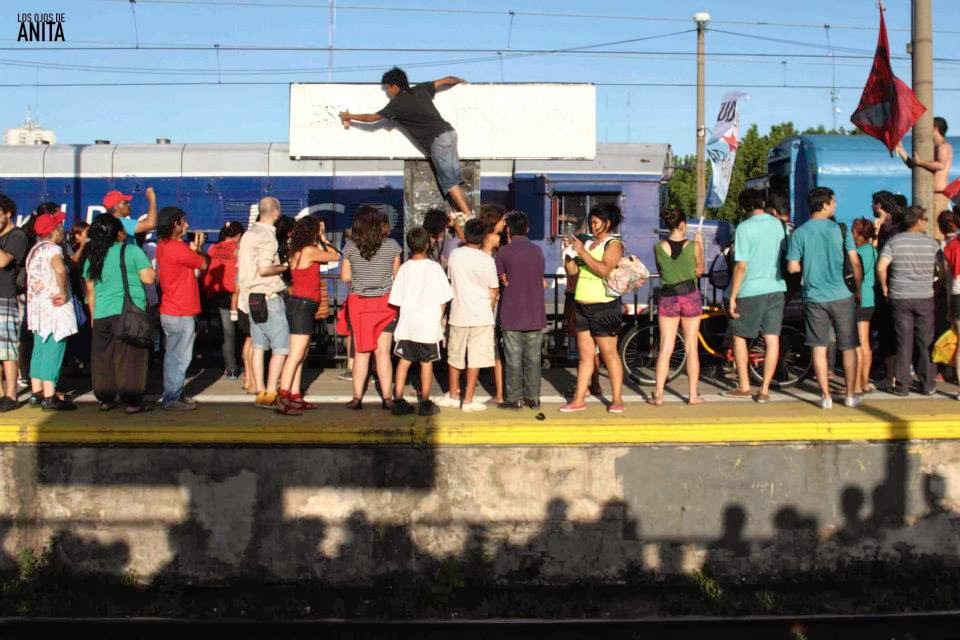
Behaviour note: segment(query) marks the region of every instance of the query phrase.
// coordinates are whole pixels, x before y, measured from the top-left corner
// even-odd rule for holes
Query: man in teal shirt
[[[787,254],[787,268],[790,273],[802,273],[806,338],[806,344],[812,348],[814,368],[821,392],[821,408],[828,409],[833,407],[829,387],[827,350],[834,332],[837,348],[842,354],[846,386],[845,406],[853,408],[860,405],[860,397],[854,394],[857,363],[856,348],[859,344],[856,322],[856,302],[859,298],[863,273],[854,242],[848,229],[845,234],[835,220],[836,203],[833,191],[821,186],[810,191],[808,202],[811,218],[791,234]],[[848,257],[854,273],[855,293],[851,293],[844,281],[844,253]]]
[[[765,197],[762,191],[755,189],[746,189],[740,193],[739,205],[746,218],[737,226],[734,245],[734,265],[728,309],[731,319],[730,325],[739,384],[738,388],[724,392],[726,397],[741,398],[752,398],[748,367],[748,342],[761,334],[764,338],[766,349],[762,384],[755,400],[760,403],[768,401],[770,385],[777,366],[786,288],[781,266],[787,236],[785,224],[765,211]]]

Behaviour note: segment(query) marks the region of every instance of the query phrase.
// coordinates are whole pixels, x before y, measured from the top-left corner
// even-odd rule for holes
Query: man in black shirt
[[[430,157],[440,186],[444,194],[450,197],[456,209],[468,217],[472,214],[462,187],[463,177],[457,150],[457,134],[451,125],[442,118],[433,103],[433,98],[437,91],[465,82],[461,78],[449,76],[430,82],[417,84],[411,89],[404,71],[395,67],[384,74],[381,81],[385,91],[390,97],[390,102],[378,112],[373,114],[355,114],[345,111],[339,114],[344,127],[349,129],[351,121],[373,123],[386,118],[394,121],[405,129],[407,133],[424,153]]]
[[[21,290],[18,286],[18,274],[23,271],[28,241],[26,234],[15,225],[16,202],[0,192],[0,359],[3,375],[3,392],[0,396],[0,412],[14,409],[18,406],[17,395],[20,321],[18,299]],[[21,275],[20,282],[25,279]]]

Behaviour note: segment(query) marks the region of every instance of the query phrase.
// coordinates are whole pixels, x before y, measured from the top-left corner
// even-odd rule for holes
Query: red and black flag
[[[851,117],[851,122],[865,133],[881,141],[892,153],[906,133],[926,110],[907,85],[893,74],[890,62],[888,39],[882,8],[880,14],[880,28],[874,62],[858,106]]]

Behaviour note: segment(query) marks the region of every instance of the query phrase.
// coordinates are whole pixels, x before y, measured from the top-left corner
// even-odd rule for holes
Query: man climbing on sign
[[[462,186],[464,182],[457,149],[457,134],[453,127],[443,119],[432,102],[437,91],[465,82],[462,78],[448,76],[431,82],[421,83],[411,88],[405,72],[395,66],[383,75],[381,82],[385,91],[390,97],[390,102],[375,114],[355,114],[345,111],[339,114],[344,128],[349,128],[351,121],[373,123],[386,118],[394,121],[405,129],[412,139],[431,160],[440,186],[444,194],[450,198],[455,208],[466,217],[473,217]]]

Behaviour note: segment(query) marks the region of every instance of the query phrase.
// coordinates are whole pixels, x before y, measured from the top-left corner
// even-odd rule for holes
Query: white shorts
[[[483,326],[463,327],[449,326],[448,348],[447,361],[449,365],[461,370],[468,368],[475,369],[493,367],[495,363],[494,337],[495,333],[493,324]]]

